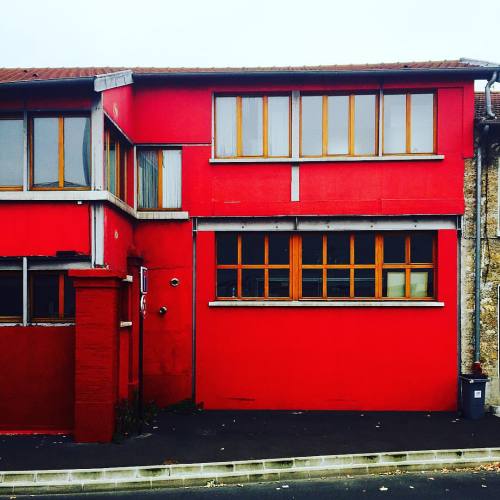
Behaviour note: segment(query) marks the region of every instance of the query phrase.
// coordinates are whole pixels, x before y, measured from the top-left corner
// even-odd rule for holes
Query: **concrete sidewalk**
[[[500,418],[489,415],[478,421],[469,421],[459,418],[456,413],[362,412],[235,412],[211,411],[180,413],[162,410],[142,435],[130,438],[119,444],[75,444],[69,436],[12,436],[0,435],[0,471],[75,469],[150,466],[197,463],[266,460],[283,457],[329,456],[342,454],[377,453],[404,450],[428,450],[490,448],[500,447]]]

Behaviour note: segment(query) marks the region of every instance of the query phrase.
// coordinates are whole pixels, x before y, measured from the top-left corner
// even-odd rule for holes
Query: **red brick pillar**
[[[109,442],[112,438],[115,425],[115,407],[118,396],[119,318],[119,291],[123,276],[103,269],[71,270],[69,274],[73,279],[76,291],[76,318],[74,435],[76,442]]]

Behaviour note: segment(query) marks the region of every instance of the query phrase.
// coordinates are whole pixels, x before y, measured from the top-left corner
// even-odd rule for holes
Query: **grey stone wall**
[[[483,164],[482,187],[481,257],[482,261],[481,284],[481,309],[480,313],[481,333],[481,341],[480,358],[483,369],[493,380],[487,386],[486,403],[496,405],[500,404],[500,395],[498,353],[498,286],[500,282],[500,240],[497,236],[498,232],[498,173],[500,156],[497,148],[493,147],[487,152]],[[474,325],[475,208],[476,159],[466,160],[464,182],[465,212],[462,229],[461,252],[461,331],[462,373],[470,372],[473,359]]]

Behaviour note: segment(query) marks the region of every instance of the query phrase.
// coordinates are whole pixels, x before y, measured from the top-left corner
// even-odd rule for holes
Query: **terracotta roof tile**
[[[475,92],[475,118],[481,118],[485,116],[485,96],[484,92]],[[500,119],[500,91],[491,91],[492,111],[496,115],[497,119]]]
[[[7,83],[27,81],[83,78],[130,69],[136,74],[169,74],[176,73],[180,74],[197,73],[248,73],[271,72],[275,73],[300,71],[323,72],[341,72],[394,70],[449,69],[482,68],[489,63],[473,62],[462,60],[444,60],[442,61],[404,62],[371,64],[345,65],[267,67],[236,67],[210,68],[136,67],[129,68],[123,67],[105,67],[41,68],[0,68],[0,83]]]

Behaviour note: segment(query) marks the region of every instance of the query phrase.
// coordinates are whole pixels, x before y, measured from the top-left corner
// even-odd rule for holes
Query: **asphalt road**
[[[500,498],[500,471],[469,471],[467,472],[435,472],[363,476],[347,478],[281,482],[238,486],[223,486],[123,493],[117,493],[45,496],[29,496],[46,500],[109,500],[113,498],[128,500],[170,500],[174,499],[185,500],[226,499],[235,498],[247,500],[254,499],[304,500],[314,498],[314,500],[375,499],[386,499],[411,500],[420,499],[431,500],[435,499],[466,500],[496,499]]]

